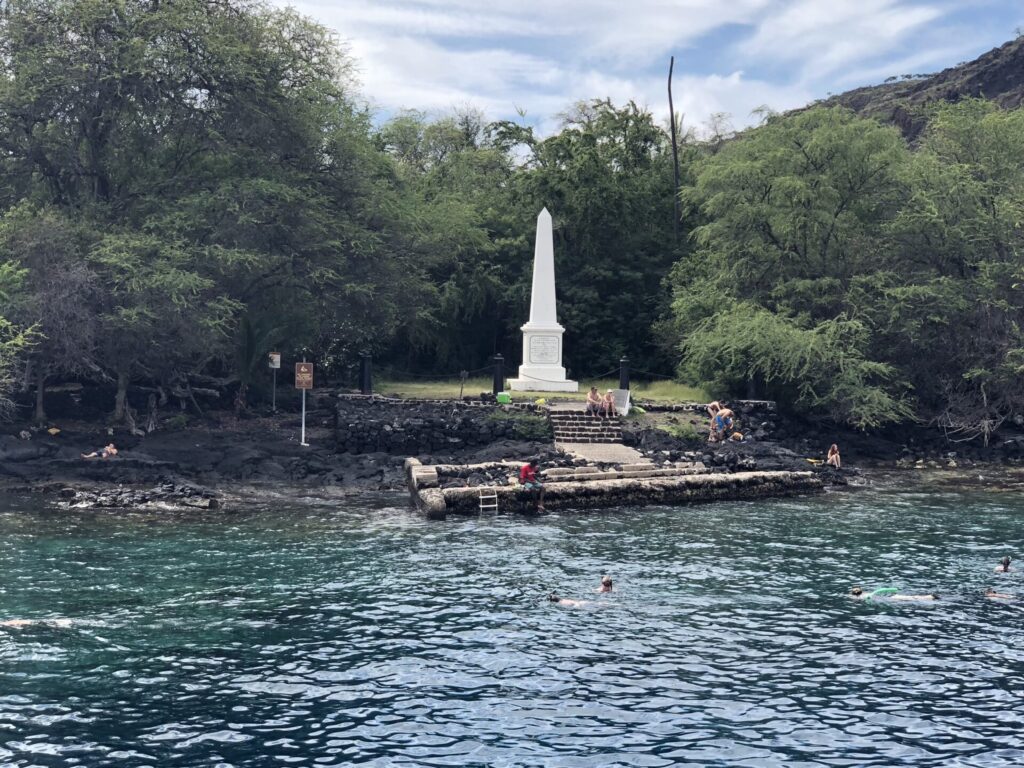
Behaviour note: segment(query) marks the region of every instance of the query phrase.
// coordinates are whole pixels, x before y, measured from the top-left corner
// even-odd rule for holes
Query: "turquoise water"
[[[1024,764],[1024,604],[1001,604],[979,596],[987,585],[1024,595],[1020,575],[995,576],[991,568],[1004,553],[1017,554],[1024,503],[1014,494],[864,492],[801,500],[553,515],[539,520],[503,517],[430,523],[405,509],[399,497],[381,497],[351,508],[295,506],[210,515],[86,513],[46,510],[38,499],[0,499],[0,619],[71,619],[73,624],[0,628],[0,766],[266,766],[397,765],[1018,766]],[[852,583],[940,593],[935,604],[862,603],[844,596]],[[553,606],[544,599],[549,591],[594,602],[578,609]],[[613,596],[592,594],[602,572],[616,578]]]

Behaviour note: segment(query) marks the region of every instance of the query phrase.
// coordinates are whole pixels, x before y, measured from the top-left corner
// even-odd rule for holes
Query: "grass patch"
[[[667,433],[675,438],[687,441],[697,441],[701,437],[694,425],[689,423],[682,424],[661,424],[656,428]]]
[[[374,391],[381,394],[420,399],[453,399],[459,397],[460,383],[458,379],[443,381],[416,381],[382,380],[375,382]],[[633,400],[648,400],[658,402],[707,402],[711,399],[702,389],[670,381],[647,382],[631,382],[631,395]],[[618,379],[580,380],[580,393],[550,392],[511,392],[513,400],[520,402],[531,402],[539,398],[583,401],[590,386],[597,386],[600,392],[618,387]],[[473,378],[467,380],[463,392],[466,396],[478,396],[481,392],[491,392],[491,378]]]
[[[548,421],[545,417],[532,413],[527,413],[516,411],[495,410],[487,415],[488,420],[505,423],[513,425],[514,436],[523,440],[551,440],[552,434]]]

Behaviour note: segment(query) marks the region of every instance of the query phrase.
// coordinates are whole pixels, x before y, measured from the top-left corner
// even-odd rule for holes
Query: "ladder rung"
[[[489,493],[481,490],[479,494],[479,507],[481,512],[489,511],[498,512],[498,497],[496,491],[492,490]]]

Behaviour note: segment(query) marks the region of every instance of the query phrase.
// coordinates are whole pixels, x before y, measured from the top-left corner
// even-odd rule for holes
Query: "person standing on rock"
[[[532,493],[536,493],[535,509],[538,511],[544,511],[543,501],[544,495],[544,486],[538,479],[536,473],[538,465],[538,461],[534,459],[523,465],[520,471],[519,479],[521,486]]]

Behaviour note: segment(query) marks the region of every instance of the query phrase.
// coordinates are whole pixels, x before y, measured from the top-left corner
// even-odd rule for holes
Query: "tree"
[[[34,329],[21,329],[6,317],[0,315],[0,418],[10,418],[15,410],[9,396],[13,388],[18,359],[31,344]],[[11,307],[15,300],[14,296],[24,277],[25,271],[10,261],[2,261],[0,265],[0,306]]]
[[[698,250],[675,266],[673,313],[682,345],[682,368],[686,374],[736,391],[754,379],[795,406],[825,409],[838,419],[863,427],[904,419],[909,413],[899,372],[878,355],[874,325],[863,320],[863,284],[884,280],[891,263],[881,228],[892,218],[904,196],[897,174],[909,155],[897,131],[839,108],[815,109],[791,116],[770,118],[764,125],[704,160],[695,170],[695,182],[683,191],[684,203],[704,221],[693,231]]]
[[[1024,242],[1024,110],[1007,111],[978,99],[935,107],[914,159],[905,169],[904,182],[913,193],[889,228],[903,266],[900,284],[889,289],[884,296],[885,315],[877,319],[895,359],[907,360],[906,373],[931,418],[956,438],[988,437],[1004,420],[1024,409],[1024,295],[1022,289]]]
[[[224,374],[238,358],[230,348],[241,318],[274,314],[273,324],[293,330],[292,346],[308,346],[329,360],[353,355],[353,347],[382,346],[426,293],[386,158],[371,144],[369,116],[354,103],[349,72],[352,63],[327,30],[290,10],[276,10],[251,1],[152,3],[144,0],[13,0],[0,16],[0,162],[13,198],[46,202],[83,231],[97,233],[78,255],[81,268],[96,274],[92,326],[100,329],[95,363],[118,383],[114,417],[124,416],[128,386],[136,376],[164,382],[204,369]],[[235,369],[234,378],[246,379],[246,369]]]
[[[89,236],[52,210],[35,211],[26,205],[10,210],[0,222],[0,252],[20,271],[20,286],[11,303],[13,316],[20,326],[33,329],[35,341],[27,357],[34,381],[36,392],[34,420],[41,423],[46,420],[44,396],[47,378],[57,373],[79,375],[96,371],[96,342],[97,326],[95,313],[96,277],[82,258]]]

